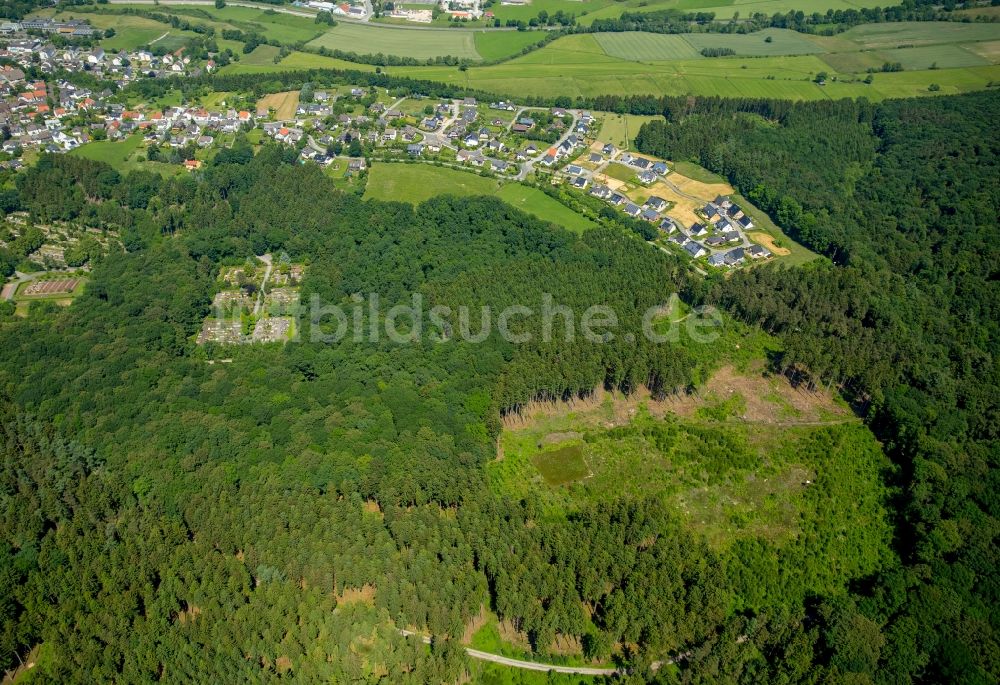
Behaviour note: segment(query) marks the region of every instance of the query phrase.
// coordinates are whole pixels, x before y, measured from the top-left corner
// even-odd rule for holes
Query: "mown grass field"
[[[242,55],[241,60],[241,64],[257,66],[274,64],[274,58],[280,54],[280,49],[274,46],[268,45],[259,45],[251,53]]]
[[[421,30],[342,23],[328,30],[307,44],[312,47],[323,47],[362,54],[372,54],[379,53],[406,56],[421,59],[443,56],[451,56],[470,59],[479,59],[473,33],[469,31],[443,29],[439,30]],[[498,49],[502,46],[503,40],[497,40],[492,47]]]
[[[494,60],[518,54],[521,50],[542,40],[545,36],[539,32],[504,31],[500,32],[494,31],[490,32],[477,32],[473,33],[475,50],[483,60]]]
[[[374,163],[369,173],[364,199],[372,199],[407,202],[417,204],[436,196],[446,194],[464,196],[496,194],[499,185],[497,180],[472,173],[446,167],[439,167],[422,164]]]
[[[641,32],[623,32],[621,33],[606,33],[594,34],[598,43],[607,55],[630,61],[655,61],[689,59],[697,59],[700,55],[698,50],[681,35],[671,34],[657,34]]]
[[[633,149],[633,143],[636,135],[643,124],[650,121],[662,118],[658,116],[619,114],[607,112],[604,116],[598,138],[603,142],[610,142],[620,149],[627,150]]]
[[[537,189],[514,182],[501,183],[496,179],[480,176],[475,173],[447,167],[439,167],[427,164],[374,163],[369,173],[364,199],[374,199],[407,202],[417,204],[438,195],[449,194],[461,196],[490,195],[497,197],[525,212],[575,232],[580,232],[596,226],[593,222],[566,207]]]
[[[535,188],[516,183],[507,183],[500,188],[496,195],[513,206],[540,219],[554,223],[573,232],[579,233],[597,226],[593,221],[577,213]]]

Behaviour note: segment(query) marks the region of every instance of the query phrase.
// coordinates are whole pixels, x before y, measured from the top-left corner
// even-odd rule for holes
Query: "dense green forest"
[[[897,545],[904,565],[871,581],[864,593],[867,617],[877,623],[887,641],[886,665],[902,677],[920,676],[929,681],[991,682],[1000,668],[997,640],[997,477],[1000,370],[998,359],[1000,304],[1000,254],[996,246],[1000,208],[1000,145],[995,126],[1000,114],[1000,96],[987,93],[953,98],[890,102],[877,106],[848,102],[772,107],[770,103],[737,103],[735,107],[677,108],[664,112],[667,122],[646,124],[637,140],[640,149],[678,159],[693,159],[722,174],[778,220],[796,238],[831,257],[842,266],[805,269],[755,269],[714,285],[705,297],[723,304],[738,317],[780,334],[788,347],[775,366],[819,383],[838,383],[863,407],[890,455],[902,466]]]
[[[13,668],[31,648],[41,644],[33,678],[47,682],[300,679],[340,682],[457,682],[476,673],[457,641],[483,606],[526,633],[534,650],[549,657],[557,636],[578,637],[586,657],[627,660],[632,682],[993,682],[1000,668],[996,631],[997,286],[998,142],[992,128],[1000,113],[1000,96],[982,95],[880,104],[669,101],[666,124],[647,124],[638,142],[645,151],[697,161],[725,175],[799,239],[832,257],[832,264],[801,269],[757,268],[727,279],[703,279],[635,235],[604,228],[577,237],[490,198],[436,198],[416,208],[339,193],[316,166],[298,164],[292,150],[240,143],[194,176],[120,175],[99,162],[48,155],[19,177],[7,204],[41,221],[55,219],[118,230],[126,250],[97,259],[87,290],[67,309],[33,307],[27,319],[0,319],[0,514],[0,667]],[[547,516],[538,499],[502,497],[487,484],[483,467],[494,458],[502,417],[533,399],[570,398],[603,387],[629,393],[645,384],[656,397],[683,392],[699,378],[699,355],[683,343],[565,341],[512,344],[493,333],[478,345],[457,340],[312,342],[312,322],[303,319],[300,343],[219,348],[193,344],[210,306],[220,268],[267,251],[308,263],[301,297],[348,305],[357,293],[377,293],[387,307],[421,294],[430,306],[535,304],[543,292],[576,310],[599,302],[615,308],[623,329],[638,330],[643,313],[679,292],[688,303],[718,302],[736,318],[778,334],[783,348],[770,362],[798,382],[840,386],[868,419],[896,467],[884,469],[881,491],[893,513],[894,547],[876,555],[877,529],[863,550],[838,545],[837,528],[853,524],[823,497],[849,498],[836,483],[818,484],[816,506],[826,516],[812,546],[749,540],[732,549],[714,549],[654,499],[622,496],[584,505],[563,517]],[[398,633],[405,626],[436,636],[429,648]],[[686,653],[678,668],[648,669],[650,661]],[[839,580],[831,582],[829,549],[838,549]],[[813,441],[819,451],[838,438],[832,432]]]

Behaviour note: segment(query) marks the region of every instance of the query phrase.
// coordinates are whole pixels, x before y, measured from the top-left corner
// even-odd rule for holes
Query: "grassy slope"
[[[313,47],[324,47],[366,54],[380,53],[409,56],[420,59],[442,56],[452,56],[471,59],[479,59],[472,32],[446,29],[436,30],[421,30],[342,23],[308,43]]]
[[[537,42],[544,38],[544,34],[537,32],[529,32],[511,31],[497,32],[474,32],[474,42],[476,51],[484,60],[491,60],[503,58],[517,54],[524,48]]]
[[[494,195],[525,212],[575,232],[580,232],[596,226],[593,222],[566,207],[537,189],[514,182],[509,182],[501,185],[496,179],[484,177],[468,171],[422,164],[374,163],[370,172],[365,195],[365,199],[394,200],[408,202],[415,204],[441,194],[452,194],[461,196],[482,195]]]

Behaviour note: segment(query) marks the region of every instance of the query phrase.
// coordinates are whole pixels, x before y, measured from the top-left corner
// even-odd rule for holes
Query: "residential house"
[[[745,261],[745,254],[743,248],[735,248],[725,254],[725,263],[729,266],[737,266],[741,264]]]
[[[682,246],[693,258],[699,258],[709,253],[708,250],[702,245],[694,241],[689,241]]]
[[[669,203],[664,199],[657,196],[650,196],[643,205],[656,211],[662,211],[667,208]]]

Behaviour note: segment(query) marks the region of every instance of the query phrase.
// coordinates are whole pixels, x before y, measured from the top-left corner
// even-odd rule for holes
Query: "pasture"
[[[452,56],[460,58],[479,59],[472,31],[442,29],[438,30],[424,30],[342,23],[329,29],[317,38],[307,43],[311,48],[323,47],[361,54],[374,54],[379,53],[413,57],[417,59],[424,59],[442,56]],[[492,47],[498,49],[503,41],[497,41]]]
[[[698,50],[680,34],[657,34],[641,32],[622,32],[620,33],[599,33],[594,35],[598,43],[607,55],[630,61],[655,61],[693,59],[700,57]]]

